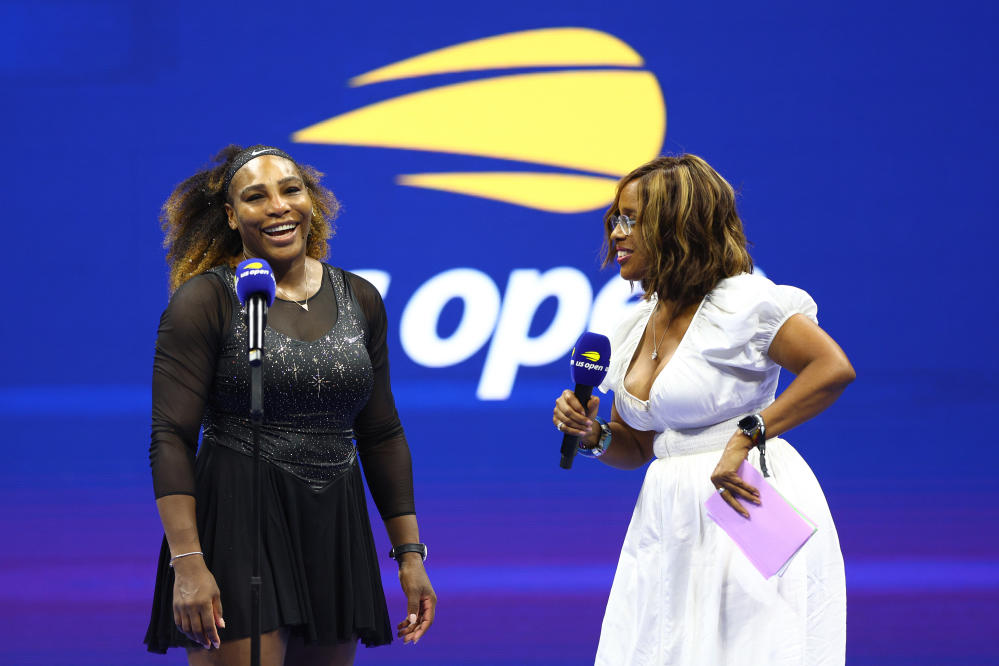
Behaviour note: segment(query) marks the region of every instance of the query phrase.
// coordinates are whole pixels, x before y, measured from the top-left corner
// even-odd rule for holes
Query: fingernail
[[[225,628],[226,626],[224,619],[225,618],[220,618],[220,626],[221,628]]]

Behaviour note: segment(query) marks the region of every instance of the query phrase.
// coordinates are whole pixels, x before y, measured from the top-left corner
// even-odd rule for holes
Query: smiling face
[[[246,256],[263,258],[273,265],[288,265],[305,257],[313,207],[312,199],[296,165],[289,160],[275,155],[265,155],[249,161],[234,175],[229,188],[229,200],[225,205],[229,226],[240,234]]]
[[[626,235],[619,225],[611,231],[610,240],[613,244],[616,260],[620,267],[621,277],[630,281],[640,281],[647,277],[650,266],[650,257],[642,242],[642,236],[639,229],[641,221],[633,227],[630,235]],[[622,188],[618,200],[618,213],[634,219],[639,219],[641,205],[639,193],[639,179],[633,179]]]

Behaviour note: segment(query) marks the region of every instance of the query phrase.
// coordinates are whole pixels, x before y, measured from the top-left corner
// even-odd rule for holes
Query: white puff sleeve
[[[763,370],[774,364],[767,354],[777,332],[790,317],[801,313],[817,324],[817,307],[813,299],[804,291],[795,287],[775,284],[767,278],[752,274],[742,274],[721,281],[702,304],[701,331],[705,343],[701,351],[709,363],[753,371]]]

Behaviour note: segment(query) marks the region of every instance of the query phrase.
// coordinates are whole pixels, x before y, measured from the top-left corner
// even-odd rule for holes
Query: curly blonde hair
[[[242,242],[238,232],[229,227],[224,204],[230,199],[228,193],[222,191],[223,180],[230,165],[243,148],[237,145],[229,145],[214,156],[211,163],[177,185],[162,207],[160,220],[165,236],[166,259],[170,268],[169,287],[171,294],[189,279],[219,265],[237,265],[242,256]],[[333,222],[340,211],[340,203],[331,192],[320,184],[323,174],[310,166],[296,164],[314,205],[307,245],[307,256],[321,260],[328,255],[328,239],[334,235]]]
[[[678,311],[700,301],[722,279],[752,270],[753,266],[742,224],[736,210],[734,190],[728,182],[700,157],[687,153],[678,157],[668,156],[659,157],[633,170],[619,181],[614,202],[604,215],[605,245],[606,252],[602,267],[614,261],[615,249],[610,237],[614,228],[613,217],[618,214],[621,191],[632,181],[638,180],[640,207],[635,230],[651,258],[648,274],[640,281],[647,300],[654,292],[660,298],[675,301]]]

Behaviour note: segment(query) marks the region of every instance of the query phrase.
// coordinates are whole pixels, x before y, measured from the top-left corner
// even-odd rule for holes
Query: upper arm
[[[842,367],[844,374],[853,374],[853,368],[845,354],[838,344],[814,322],[804,315],[795,313],[784,323],[777,332],[767,352],[769,357],[777,364],[795,374],[799,374],[809,364],[820,359],[833,363]]]
[[[375,287],[367,280],[355,274],[344,271],[351,292],[360,309],[366,324],[368,337],[367,342],[368,352],[377,373],[381,366],[387,363],[387,315],[381,295]]]
[[[154,383],[157,379],[165,384],[177,386],[205,398],[213,378],[224,332],[230,314],[226,308],[225,294],[221,292],[224,288],[212,274],[194,277],[176,292],[162,316],[157,334],[154,363]]]
[[[387,440],[404,436],[392,393],[388,356],[387,333],[387,316],[381,295],[371,283],[357,275],[345,271],[352,292],[366,322],[368,334],[367,348],[373,371],[373,387],[367,403],[360,411],[354,423],[359,449],[377,445]]]
[[[152,428],[149,454],[157,497],[174,493],[193,493],[193,477],[190,462],[196,449],[201,420],[212,382],[226,318],[221,283],[209,276],[198,276],[187,283],[176,293],[161,318],[156,344],[152,377]]]

